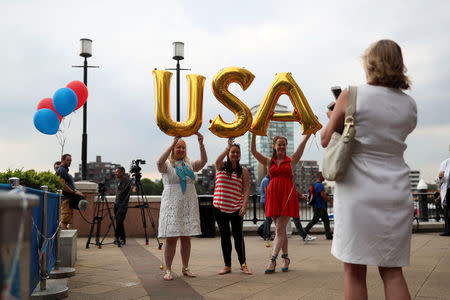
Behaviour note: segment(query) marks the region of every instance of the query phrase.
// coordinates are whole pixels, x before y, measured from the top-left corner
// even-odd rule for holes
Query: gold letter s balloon
[[[188,111],[187,120],[184,122],[174,122],[170,115],[170,80],[173,73],[162,70],[154,70],[153,72],[155,88],[155,100],[156,122],[160,129],[165,133],[172,136],[180,135],[181,136],[190,136],[198,131],[202,124],[202,115],[203,93],[205,78],[204,76],[191,74],[186,76],[188,81],[189,93],[188,104]]]
[[[300,88],[295,81],[290,73],[278,73],[270,88],[266,94],[262,103],[259,108],[252,125],[250,131],[258,135],[266,135],[267,128],[270,120],[287,122],[292,121],[297,121],[301,123],[303,128],[303,134],[315,133],[323,127],[318,121],[317,117],[313,113],[307,101]],[[273,113],[279,97],[285,93],[290,99],[294,107],[294,111],[287,113]]]
[[[237,137],[246,133],[252,124],[252,115],[250,109],[239,99],[228,91],[228,86],[233,82],[238,83],[244,91],[250,86],[255,76],[249,71],[242,68],[232,67],[228,67],[219,72],[214,78],[212,84],[213,93],[218,100],[235,114],[236,118],[232,123],[225,122],[219,114],[210,125],[209,130],[219,137]]]

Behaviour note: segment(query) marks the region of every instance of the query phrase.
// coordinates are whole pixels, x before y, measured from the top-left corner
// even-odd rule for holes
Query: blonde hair
[[[176,167],[175,166],[174,149],[176,145],[175,143],[174,147],[173,147],[169,157],[169,161],[172,167]],[[187,155],[187,147],[186,143],[183,139],[179,139],[177,143],[181,141],[185,144],[185,155],[183,159],[184,162],[189,162],[189,159]]]
[[[367,82],[370,84],[400,89],[410,89],[410,81],[406,74],[407,69],[404,64],[401,48],[398,44],[391,40],[380,40],[370,45],[366,50],[362,57],[364,66],[367,76]]]

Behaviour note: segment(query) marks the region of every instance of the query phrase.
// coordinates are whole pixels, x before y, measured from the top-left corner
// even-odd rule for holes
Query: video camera
[[[141,176],[141,172],[140,174],[141,169],[140,164],[146,164],[146,161],[141,159],[135,159],[137,160],[132,160],[131,166],[130,168],[130,172],[132,175],[136,180],[136,181],[140,181],[139,180]]]
[[[106,192],[106,187],[104,183],[100,182],[99,184],[98,182],[98,192],[100,195],[104,195]]]

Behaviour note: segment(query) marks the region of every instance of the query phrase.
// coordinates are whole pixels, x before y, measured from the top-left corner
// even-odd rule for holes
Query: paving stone
[[[216,273],[224,267],[219,238],[192,238],[192,249],[190,261],[190,267],[199,277],[191,278],[180,276],[181,262],[178,245],[172,268],[175,280],[168,282],[161,279],[165,271],[158,269],[163,260],[163,251],[157,249],[157,244],[152,238],[148,246],[143,239],[129,239],[124,247],[120,248],[112,245],[105,245],[101,250],[94,247],[85,250],[85,240],[78,239],[78,260],[75,266],[77,275],[68,279],[69,299],[234,299],[300,299],[304,300],[317,299],[343,299],[343,264],[330,254],[331,242],[326,240],[322,234],[317,240],[309,244],[304,244],[298,236],[289,237],[289,255],[291,259],[290,272],[279,272],[283,261],[279,258],[275,274],[268,275],[264,274],[272,249],[265,247],[265,242],[259,236],[245,236],[247,263],[254,274],[249,276],[240,272],[236,252],[232,251],[232,273],[220,276]],[[450,299],[450,285],[447,280],[450,276],[450,239],[434,233],[420,234],[412,236],[411,265],[403,269],[410,292],[413,299]],[[384,299],[384,291],[377,267],[368,266],[367,281],[369,299]]]

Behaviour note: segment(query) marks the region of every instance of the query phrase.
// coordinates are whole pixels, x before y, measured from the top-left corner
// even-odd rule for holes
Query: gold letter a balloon
[[[191,74],[187,76],[189,90],[188,111],[187,120],[184,122],[174,122],[170,115],[170,79],[173,73],[162,70],[154,70],[153,72],[155,88],[155,103],[156,121],[159,128],[165,133],[172,136],[180,135],[181,136],[190,136],[198,131],[202,124],[202,115],[203,93],[205,78],[204,76]]]
[[[318,121],[317,117],[313,113],[307,101],[300,88],[295,81],[290,73],[278,73],[272,85],[266,94],[263,101],[260,106],[252,124],[250,131],[258,135],[266,135],[267,128],[270,120],[287,122],[292,121],[297,121],[301,123],[303,127],[303,134],[315,133],[323,127]],[[285,93],[290,99],[294,107],[294,111],[287,113],[274,113],[275,107],[279,97]]]

